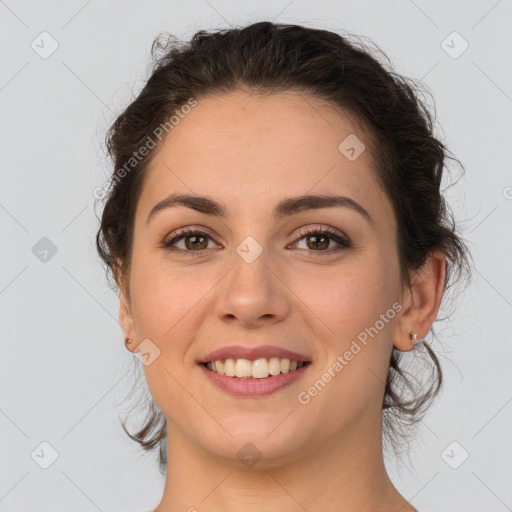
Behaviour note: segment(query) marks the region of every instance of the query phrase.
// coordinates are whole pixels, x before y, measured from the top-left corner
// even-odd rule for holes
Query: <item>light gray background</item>
[[[445,391],[422,423],[409,466],[399,472],[390,459],[389,470],[397,488],[422,512],[500,512],[512,509],[512,454],[510,437],[512,416],[511,353],[512,275],[510,271],[512,208],[511,120],[512,112],[512,0],[452,1],[401,0],[392,2],[286,0],[239,2],[224,0],[154,1],[53,1],[37,2],[0,0],[0,133],[1,155],[0,222],[2,237],[0,283],[1,345],[0,378],[0,511],[147,511],[159,502],[164,482],[156,468],[156,457],[143,458],[136,444],[125,437],[117,418],[124,415],[120,404],[133,383],[133,357],[125,348],[117,320],[118,299],[108,288],[93,244],[97,225],[92,189],[103,184],[110,170],[101,148],[104,131],[144,83],[153,37],[166,30],[185,40],[201,28],[219,28],[265,20],[347,31],[371,38],[386,52],[399,72],[425,81],[435,98],[443,139],[466,167],[466,176],[448,194],[475,255],[474,281],[459,300],[453,319],[444,323],[441,356],[446,378]],[[469,48],[456,59],[447,54],[441,43],[455,30],[469,43]],[[30,47],[45,30],[58,42],[58,49],[45,60]],[[44,440],[60,454],[48,469],[42,469],[31,456]],[[42,237],[48,237],[59,250],[44,263],[31,250]],[[449,466],[462,457],[464,449],[470,456],[457,470]],[[462,42],[447,40],[456,52]],[[459,443],[444,452],[453,441]]]

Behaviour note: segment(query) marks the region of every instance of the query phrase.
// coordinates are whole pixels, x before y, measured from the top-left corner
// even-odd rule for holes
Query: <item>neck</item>
[[[206,451],[183,432],[168,423],[168,443],[167,447],[168,463],[163,497],[155,512],[195,511],[222,512],[260,512],[264,510],[279,510],[283,512],[295,512],[301,508],[310,512],[333,510],[340,512],[364,511],[369,512],[414,512],[414,508],[398,493],[387,475],[382,456],[381,426],[378,421],[366,422],[367,428],[359,426],[351,430],[350,435],[337,433],[329,438],[319,435],[319,441],[299,450],[286,460],[265,459],[264,455],[251,467],[245,466],[236,458],[221,458]]]

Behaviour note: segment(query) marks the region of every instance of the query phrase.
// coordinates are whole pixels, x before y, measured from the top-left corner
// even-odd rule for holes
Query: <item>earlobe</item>
[[[137,346],[135,342],[136,340],[136,331],[132,313],[130,304],[124,292],[121,290],[119,295],[120,299],[119,323],[122,329],[125,340],[125,346],[129,351],[134,352]],[[128,344],[127,339],[133,342]]]
[[[413,275],[407,299],[409,304],[397,323],[393,338],[394,347],[401,351],[409,351],[415,348],[416,344],[426,336],[437,316],[444,290],[446,271],[446,256],[440,249],[433,249],[428,255],[423,267]]]
[[[127,349],[132,352],[140,352],[140,350],[135,343],[135,341],[130,339],[131,338],[125,338],[124,342]]]
[[[408,333],[403,332],[401,336],[395,336],[393,346],[398,350],[404,352],[408,352],[414,349],[415,347],[421,340],[418,335],[415,331],[411,331]]]
[[[123,332],[126,348],[132,352],[137,352],[136,335],[136,331],[131,308],[131,302],[129,299],[129,288],[126,276],[123,272],[122,260],[116,258],[113,268],[114,276],[119,294],[120,305],[119,316],[119,323]]]

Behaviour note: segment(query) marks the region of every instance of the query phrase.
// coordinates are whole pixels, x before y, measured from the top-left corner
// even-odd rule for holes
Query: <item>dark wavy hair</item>
[[[395,73],[387,56],[373,43],[365,44],[360,36],[346,35],[301,26],[260,22],[241,28],[197,32],[189,42],[182,42],[167,33],[157,36],[151,48],[152,64],[149,78],[138,95],[115,120],[106,135],[107,152],[117,169],[125,168],[122,178],[113,174],[109,187],[99,199],[105,200],[96,242],[99,254],[106,266],[107,278],[114,276],[116,286],[128,290],[135,208],[154,150],[135,162],[132,155],[188,100],[238,90],[259,94],[292,91],[307,97],[323,100],[358,123],[369,135],[369,147],[373,161],[376,178],[392,203],[398,226],[398,254],[402,280],[410,286],[411,272],[421,269],[433,247],[441,249],[446,256],[447,268],[444,293],[454,283],[471,274],[470,254],[464,241],[456,231],[454,217],[443,196],[441,182],[447,158],[460,163],[434,135],[435,116],[421,97],[422,91],[430,94],[423,84]],[[384,438],[397,454],[404,438],[421,419],[442,386],[442,372],[438,357],[424,340],[414,349],[414,363],[428,364],[430,371],[408,371],[407,354],[393,348],[382,406]],[[165,417],[151,399],[145,424],[133,435],[123,425],[124,431],[147,451],[159,447],[159,468],[163,474],[167,464],[167,437]],[[126,172],[126,162],[131,162],[132,168]],[[416,375],[428,375],[422,382]],[[437,339],[432,326],[430,334]]]

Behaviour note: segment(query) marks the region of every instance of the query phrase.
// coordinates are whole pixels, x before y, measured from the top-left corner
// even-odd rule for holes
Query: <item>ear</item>
[[[137,352],[136,335],[136,330],[132,312],[129,288],[127,283],[123,277],[119,265],[114,272],[116,282],[118,286],[120,303],[119,319],[119,323],[122,329],[124,337],[128,338],[135,343],[126,344],[127,349],[132,352]]]
[[[446,271],[446,256],[441,250],[436,248],[430,251],[423,267],[414,274],[411,279],[411,285],[407,290],[402,302],[404,309],[396,326],[393,335],[393,346],[400,351],[411,351],[415,346],[410,336],[410,332],[416,332],[418,340],[424,339],[437,316],[443,294]]]

